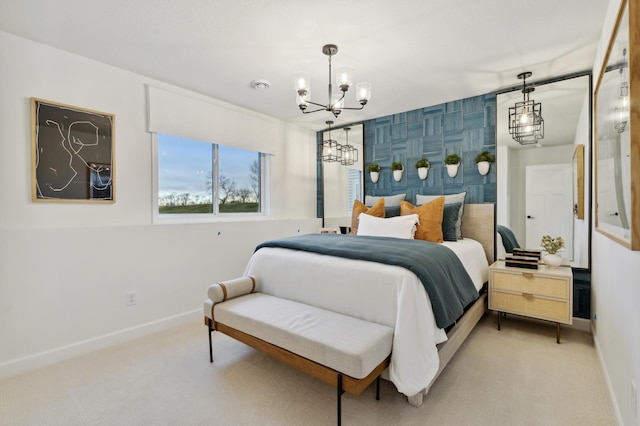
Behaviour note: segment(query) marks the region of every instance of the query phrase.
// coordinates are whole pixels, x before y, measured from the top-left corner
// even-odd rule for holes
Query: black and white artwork
[[[115,119],[114,115],[32,98],[31,103],[32,117],[32,197],[34,201],[114,202],[114,123]]]

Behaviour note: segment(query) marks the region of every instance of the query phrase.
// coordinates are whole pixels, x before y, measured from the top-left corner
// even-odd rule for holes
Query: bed
[[[464,266],[479,296],[470,306],[466,306],[466,313],[445,329],[437,325],[429,297],[417,275],[404,267],[280,247],[264,247],[257,250],[246,267],[245,276],[259,276],[259,292],[296,301],[392,327],[394,331],[393,349],[390,366],[383,376],[395,384],[398,391],[406,395],[413,406],[420,406],[424,395],[486,310],[486,295],[481,293],[488,276],[488,264],[494,261],[494,204],[465,204],[462,224],[463,240],[441,243],[454,251]],[[334,236],[338,238],[359,238],[346,236]]]

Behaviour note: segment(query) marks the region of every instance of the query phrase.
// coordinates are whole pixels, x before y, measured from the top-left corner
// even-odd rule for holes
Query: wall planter
[[[484,176],[489,173],[490,168],[490,164],[495,161],[495,157],[486,150],[482,150],[475,158],[475,161],[477,165],[478,171],[480,175]]]
[[[379,178],[380,168],[380,166],[376,163],[371,163],[367,166],[367,170],[370,174],[370,178],[373,183],[377,183]]]
[[[393,177],[396,182],[399,182],[402,178],[403,173],[404,171],[404,167],[403,163],[399,162],[392,162],[391,167],[392,172],[393,170]]]
[[[429,167],[421,167],[417,169],[419,178],[422,180],[424,180],[426,179],[428,175]]]
[[[450,154],[446,156],[445,161],[445,163],[449,177],[453,178],[457,176],[458,170],[460,163],[461,159],[459,155],[454,153],[455,154]]]
[[[481,161],[477,163],[477,166],[479,174],[483,176],[487,175],[490,169],[490,165],[491,163],[487,161]]]
[[[425,180],[427,178],[430,165],[429,161],[425,158],[423,158],[417,161],[415,165],[415,166],[418,172],[418,175],[421,180]]]

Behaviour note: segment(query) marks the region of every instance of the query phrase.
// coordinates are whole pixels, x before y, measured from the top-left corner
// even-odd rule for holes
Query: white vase
[[[403,170],[393,170],[393,177],[396,182],[399,182],[402,178]]]
[[[370,178],[373,183],[377,183],[379,178],[379,172],[370,172]]]
[[[481,161],[477,163],[478,171],[480,174],[480,175],[484,176],[488,174],[490,167],[490,162],[486,161]]]
[[[419,178],[422,180],[426,179],[428,175],[429,168],[427,167],[421,167],[417,169],[418,171]]]
[[[562,261],[562,257],[556,254],[548,254],[543,257],[544,262],[547,266],[552,267],[557,267],[561,265]]]
[[[456,177],[456,176],[458,172],[459,163],[457,164],[446,164],[447,171],[448,175],[452,178]]]

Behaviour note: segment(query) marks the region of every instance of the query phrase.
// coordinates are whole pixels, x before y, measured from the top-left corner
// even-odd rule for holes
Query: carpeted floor
[[[307,376],[223,335],[214,333],[215,363],[209,364],[206,327],[199,321],[32,372],[0,381],[0,424],[6,425],[331,425],[336,423],[336,393],[334,388]],[[503,321],[502,331],[497,331],[495,314],[486,314],[426,396],[422,408],[413,408],[389,381],[382,381],[380,401],[376,401],[374,385],[358,397],[343,395],[343,425],[615,425],[615,420],[601,367],[590,334],[563,326],[561,345],[555,344],[555,328],[553,324],[511,316]]]

